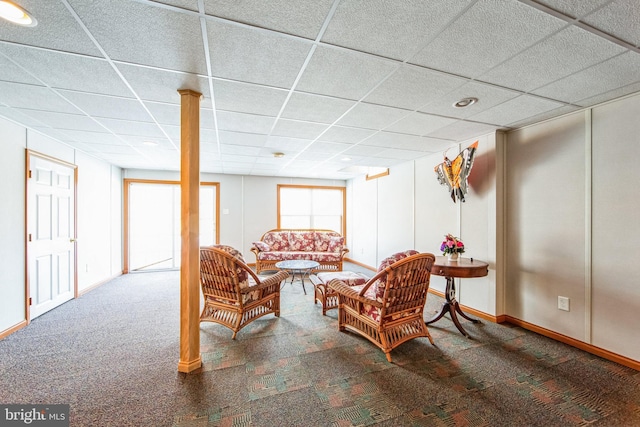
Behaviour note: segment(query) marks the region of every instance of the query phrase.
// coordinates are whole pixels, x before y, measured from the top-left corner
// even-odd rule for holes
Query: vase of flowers
[[[450,234],[447,234],[444,241],[442,243],[440,249],[443,254],[447,256],[449,261],[457,261],[460,254],[465,252],[465,247],[463,242],[458,238]]]

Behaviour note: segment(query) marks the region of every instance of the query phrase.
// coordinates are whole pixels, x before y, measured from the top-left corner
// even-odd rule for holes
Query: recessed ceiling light
[[[478,98],[472,97],[467,97],[469,98],[463,98],[452,105],[457,108],[462,108],[470,106],[478,102]]]
[[[347,162],[353,160],[350,157],[346,156],[344,157],[343,158],[342,156],[341,161]]]
[[[157,142],[153,141],[144,141],[143,144],[149,146],[157,146],[158,144]]]
[[[0,18],[4,19],[19,25],[32,27],[37,25],[37,20],[31,16],[28,11],[21,7],[10,1],[0,0]]]
[[[274,152],[273,155],[275,158],[279,158],[284,157],[285,154],[281,152]]]

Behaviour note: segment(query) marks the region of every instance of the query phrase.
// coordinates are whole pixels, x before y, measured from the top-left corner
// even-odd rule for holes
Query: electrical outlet
[[[558,308],[559,310],[570,311],[569,307],[570,307],[569,303],[569,299],[568,297],[558,296]]]

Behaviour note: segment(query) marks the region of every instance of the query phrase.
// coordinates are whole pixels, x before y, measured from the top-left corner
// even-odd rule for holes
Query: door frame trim
[[[73,234],[75,239],[77,239],[77,210],[78,166],[74,164],[31,149],[25,149],[25,199],[24,238],[25,262],[24,266],[25,278],[25,317],[27,326],[31,322],[30,315],[30,301],[31,295],[29,271],[29,241],[28,237],[29,233],[29,225],[28,221],[29,211],[29,182],[31,170],[30,160],[32,156],[36,157],[71,168],[74,172],[73,193],[74,197],[73,212]],[[74,299],[78,298],[78,276],[77,261],[78,255],[77,244],[76,240],[74,246],[73,297]]]

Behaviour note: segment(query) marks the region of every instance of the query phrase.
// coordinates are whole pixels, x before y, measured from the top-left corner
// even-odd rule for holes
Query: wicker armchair
[[[201,322],[206,321],[215,322],[230,328],[233,332],[232,339],[235,339],[238,331],[248,324],[262,316],[272,313],[279,318],[280,310],[280,282],[288,277],[287,271],[280,271],[265,279],[261,279],[246,265],[240,252],[229,246],[218,245],[200,248],[200,275],[201,287],[204,298],[204,307],[200,317]]]
[[[339,304],[339,331],[347,329],[362,335],[384,351],[388,361],[392,362],[390,353],[394,348],[409,340],[419,337],[427,337],[433,345],[433,340],[425,324],[423,313],[430,281],[431,269],[436,257],[432,254],[416,252],[412,250],[399,253],[383,260],[376,275],[364,285],[350,286],[339,280],[330,281],[328,287],[338,294]]]

